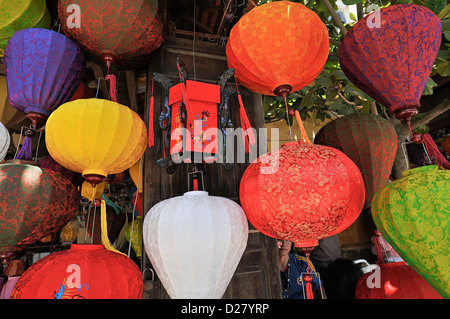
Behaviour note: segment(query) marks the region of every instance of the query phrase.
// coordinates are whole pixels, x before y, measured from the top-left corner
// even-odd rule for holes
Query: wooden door
[[[281,288],[278,267],[278,261],[276,240],[262,234],[249,225],[249,237],[246,250],[226,292],[223,298],[281,298]],[[189,74],[187,79],[217,84],[217,80],[228,67],[226,62],[225,47],[214,44],[199,42],[195,42],[195,50],[193,58],[192,40],[188,40],[176,38],[166,38],[165,42],[149,67],[147,77],[149,91],[151,88],[152,72],[162,73],[176,84],[180,82],[177,67],[177,57],[183,61]],[[162,131],[158,125],[158,117],[164,102],[164,94],[160,85],[154,85],[155,107],[154,125],[155,131],[155,145],[145,153],[144,170],[144,212],[148,211],[152,206],[161,201],[175,196],[179,196],[188,190],[187,185],[187,174],[193,169],[193,164],[180,164],[172,174],[167,173],[167,168],[162,168],[155,163],[163,156],[162,141]],[[205,189],[211,195],[226,197],[239,203],[239,187],[241,177],[248,165],[247,160],[246,163],[236,163],[232,169],[228,170],[221,164],[205,164],[206,174],[204,178]],[[259,128],[264,126],[261,96],[240,87],[245,107],[252,127]],[[169,298],[167,293],[156,277],[154,288],[144,297],[149,298]],[[239,105],[235,94],[231,100],[232,118],[235,127],[239,127]],[[143,249],[143,268],[151,267]],[[148,90],[147,107],[150,94]],[[234,81],[229,83],[234,86]],[[148,110],[146,121],[148,122]]]

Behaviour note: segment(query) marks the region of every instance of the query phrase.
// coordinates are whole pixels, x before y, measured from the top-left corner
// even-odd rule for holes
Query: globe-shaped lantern
[[[163,41],[163,20],[157,15],[158,5],[158,0],[81,0],[75,1],[79,8],[79,21],[73,14],[78,11],[68,11],[67,8],[74,2],[70,0],[59,0],[58,7],[58,13],[60,21],[68,21],[72,23],[61,23],[62,31],[73,40],[96,61],[102,62],[108,66],[115,65],[125,68],[129,68],[134,65],[135,60],[148,55],[159,47]],[[73,27],[78,22],[80,27]]]
[[[240,196],[241,204],[251,224],[265,235],[294,242],[295,246],[307,251],[318,245],[318,240],[341,232],[353,223],[359,215],[364,205],[364,184],[361,174],[356,166],[345,154],[331,147],[297,142],[290,142],[285,144],[278,150],[261,156],[249,165],[242,177],[240,187]]]
[[[53,253],[39,260],[28,268],[23,274],[11,293],[11,299],[141,299],[143,290],[143,281],[139,268],[131,259],[123,255],[105,249],[103,245],[88,245],[72,244],[71,248]]]
[[[441,43],[442,29],[440,20],[431,10],[424,6],[409,4],[399,4],[380,9],[358,21],[346,34],[339,48],[339,60],[342,70],[351,82],[380,103],[399,119],[408,119],[417,114],[420,107],[420,99],[430,74]]]
[[[286,96],[291,92],[298,90],[311,83],[321,72],[328,57],[329,49],[329,40],[327,28],[317,14],[302,4],[288,1],[277,1],[258,6],[242,16],[232,29],[226,47],[226,53],[229,68],[234,68],[235,76],[240,83],[250,90],[261,94],[270,95]]]
[[[14,250],[19,246],[27,245],[58,231],[71,220],[77,211],[79,203],[78,192],[71,182],[58,173],[51,170],[41,168],[37,166],[22,164],[1,164],[0,169],[0,196],[1,200],[0,211],[0,251]]]
[[[231,200],[222,197],[210,196],[204,191],[190,191],[183,195],[165,200],[152,207],[146,215],[143,226],[143,238],[145,250],[159,278],[171,298],[208,299],[213,299],[222,297],[234,273],[247,244],[248,234],[248,223],[242,208]]]
[[[380,268],[371,272],[364,274],[359,280],[356,287],[356,298],[359,299],[443,299],[417,272],[404,262],[394,262],[392,263],[384,263],[379,266]],[[374,272],[378,272],[379,278],[374,277],[378,274]]]
[[[383,236],[402,258],[442,296],[446,298],[450,298],[450,274],[448,266],[450,262],[450,220],[449,216],[450,208],[450,199],[448,190],[450,189],[450,170],[439,170],[436,165],[415,168],[405,171],[402,178],[391,182],[376,194],[372,203],[372,215],[376,225]]]
[[[16,31],[28,28],[49,28],[51,24],[51,17],[46,5],[46,0],[2,0],[0,3],[0,11],[2,15],[0,19],[0,57],[3,57],[4,51],[10,38],[11,38]]]
[[[131,167],[140,159],[145,150],[147,143],[147,132],[145,124],[138,115],[128,107],[111,101],[98,99],[78,99],[64,104],[51,114],[46,125],[46,146],[51,156],[63,166],[75,172],[81,173],[86,180],[93,185],[102,181],[110,174],[118,174]]]
[[[2,161],[5,157],[9,148],[10,143],[11,139],[10,134],[7,128],[0,122],[0,161]]]
[[[387,184],[395,159],[397,147],[397,135],[394,127],[391,123],[380,116],[362,113],[357,113],[338,118],[328,123],[320,129],[314,139],[315,144],[325,145],[338,149],[348,156],[358,167],[363,176],[365,188],[365,205],[369,207],[376,192]]]

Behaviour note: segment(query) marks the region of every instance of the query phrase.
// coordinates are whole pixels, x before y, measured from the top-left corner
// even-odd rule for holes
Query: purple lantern
[[[31,159],[31,138],[37,125],[45,121],[52,111],[61,105],[70,100],[83,78],[86,71],[86,62],[83,52],[72,40],[61,34],[50,30],[38,28],[29,28],[15,32],[9,41],[5,51],[5,65],[9,102],[15,108],[24,112],[33,123],[25,134],[27,137],[18,156],[21,159]]]

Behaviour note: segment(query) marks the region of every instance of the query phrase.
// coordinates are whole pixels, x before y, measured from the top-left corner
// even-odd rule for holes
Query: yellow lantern
[[[143,191],[143,181],[142,183],[143,177],[143,161],[144,160],[140,159],[130,168],[129,169],[129,173],[132,180],[135,185],[138,189],[138,193],[142,193]]]
[[[147,143],[147,130],[145,124],[137,114],[129,108],[116,102],[95,98],[93,99],[80,99],[68,102],[57,108],[49,117],[46,124],[46,145],[51,156],[61,165],[75,172],[81,173],[86,180],[94,186],[102,181],[108,174],[118,174],[131,167],[138,161],[145,151]]]
[[[81,185],[81,196],[91,201],[95,199],[101,199],[105,189],[108,187],[108,183],[104,179],[103,181],[97,184],[96,184],[94,188],[86,181]]]

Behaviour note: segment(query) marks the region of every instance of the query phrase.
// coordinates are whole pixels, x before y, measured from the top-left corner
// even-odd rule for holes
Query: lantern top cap
[[[188,191],[183,194],[183,196],[208,196],[208,192],[206,191]]]
[[[406,177],[412,175],[423,173],[431,171],[435,171],[439,170],[439,167],[436,165],[430,165],[426,166],[418,167],[411,169],[407,170],[402,173],[403,177]]]
[[[106,250],[105,249],[104,245],[86,244],[72,244],[70,249],[72,250],[85,251],[104,250]]]

